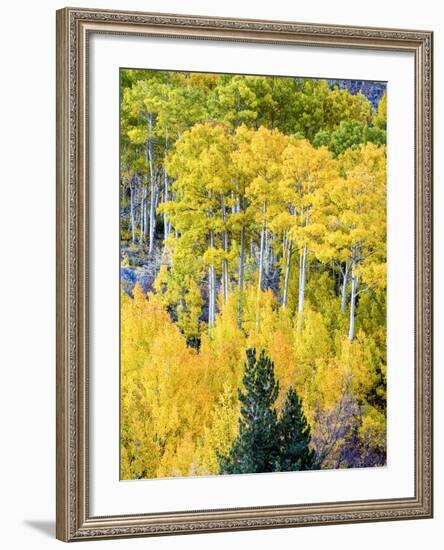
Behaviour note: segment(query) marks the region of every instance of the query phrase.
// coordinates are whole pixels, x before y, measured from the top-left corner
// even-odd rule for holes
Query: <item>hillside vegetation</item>
[[[386,461],[386,94],[375,107],[364,95],[322,80],[152,71],[121,70],[121,478],[126,479],[236,473],[244,437],[250,436],[242,417],[242,404],[248,402],[247,373],[253,378],[256,353],[280,388],[269,400],[268,414],[275,418],[278,434],[296,413],[308,448],[300,446],[309,467],[328,468],[380,466]],[[293,454],[275,460],[276,469],[303,469],[292,445]]]

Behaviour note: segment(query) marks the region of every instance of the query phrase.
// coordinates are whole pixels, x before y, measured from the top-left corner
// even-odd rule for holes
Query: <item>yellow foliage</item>
[[[213,411],[211,425],[204,428],[197,454],[197,464],[195,469],[195,473],[201,475],[217,474],[219,470],[217,458],[217,451],[222,455],[227,455],[238,432],[238,428],[239,406],[237,396],[232,387],[229,383],[224,383],[223,387]]]
[[[302,398],[307,421],[313,426],[319,410],[332,411],[347,392],[360,402],[376,387],[380,387],[381,365],[386,359],[380,355],[380,346],[360,329],[354,341],[331,333],[322,314],[306,304],[301,332],[297,330],[295,317],[289,310],[280,308],[272,291],[258,291],[253,281],[244,288],[244,319],[241,329],[237,322],[238,292],[230,292],[225,303],[219,298],[219,310],[214,327],[200,333],[200,350],[187,346],[187,337],[166,311],[161,295],[144,294],[140,287],[135,286],[133,299],[122,293],[121,366],[121,477],[125,479],[217,474],[218,470],[217,453],[227,454],[238,432],[239,406],[237,391],[241,387],[246,347],[265,349],[275,364],[275,373],[281,389],[276,406],[281,409],[286,389],[293,386]],[[360,437],[371,446],[383,447],[385,435],[385,415],[379,410],[369,405],[363,409]]]
[[[364,408],[362,418],[362,423],[359,429],[359,434],[361,438],[367,446],[376,449],[381,448],[385,448],[386,444],[386,415],[374,407],[367,404]]]

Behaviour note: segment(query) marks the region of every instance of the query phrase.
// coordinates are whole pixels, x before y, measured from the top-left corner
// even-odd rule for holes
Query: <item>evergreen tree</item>
[[[314,451],[309,448],[310,440],[310,429],[302,409],[302,403],[294,389],[289,388],[281,416],[278,420],[276,411],[273,407],[278,395],[279,388],[274,376],[274,365],[263,350],[257,361],[255,349],[248,349],[243,381],[245,389],[244,393],[239,390],[239,399],[241,403],[241,417],[239,421],[239,434],[233,444],[228,458],[219,454],[220,474],[259,473],[278,471],[312,470],[319,467]]]
[[[256,473],[270,472],[275,470],[278,448],[277,429],[277,414],[273,407],[278,395],[279,387],[274,375],[274,365],[263,350],[257,360],[255,349],[246,349],[247,359],[243,381],[245,389],[245,394],[240,389],[238,394],[241,405],[241,416],[239,422],[239,434],[232,446],[229,457],[219,456],[220,473],[225,474]]]
[[[310,429],[302,409],[302,402],[294,389],[290,387],[287,393],[286,400],[277,427],[279,446],[279,451],[277,461],[275,467],[275,471],[288,471],[311,470],[315,469],[319,467],[314,450],[309,449],[310,437]]]

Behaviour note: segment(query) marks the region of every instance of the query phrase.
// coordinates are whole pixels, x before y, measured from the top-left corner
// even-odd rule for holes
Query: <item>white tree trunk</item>
[[[140,242],[143,242],[144,236],[147,236],[148,232],[149,215],[147,205],[147,196],[148,192],[147,187],[143,187],[142,193],[141,206],[140,230]]]
[[[292,252],[292,246],[290,241],[286,248],[286,255],[285,274],[283,294],[283,300],[282,304],[283,308],[287,308],[288,298],[289,279],[290,273],[290,267]]]
[[[210,264],[209,269],[209,327],[214,326],[215,318],[216,287],[214,264]],[[212,229],[210,231],[210,249],[214,248],[214,233]]]
[[[150,215],[148,205],[148,188],[146,188],[146,193],[144,203],[145,220],[144,223],[144,232],[146,240],[147,240],[149,235],[149,231]]]
[[[343,278],[342,292],[341,303],[341,310],[344,314],[345,310],[347,294],[347,290],[349,274],[349,262],[346,262],[345,273],[344,271]]]
[[[165,169],[164,170],[164,202],[168,202],[169,198],[169,181],[167,173]],[[165,240],[169,237],[170,229],[170,225],[166,214],[163,215],[164,223],[164,240]]]
[[[265,232],[264,257],[264,271],[268,279],[270,268],[270,254],[269,237],[269,233],[267,229]]]
[[[303,251],[301,255],[300,264],[299,287],[298,298],[298,318],[297,329],[299,333],[302,328],[302,318],[304,305],[305,295],[306,270],[307,254],[307,245],[304,245]]]
[[[354,266],[352,266],[351,288],[350,307],[349,331],[348,338],[351,342],[354,338],[355,322],[355,317],[356,297],[358,285],[358,278],[354,271]]]
[[[287,233],[288,232],[284,231],[282,241],[282,257],[285,258],[286,258],[287,254],[287,246],[288,244]]]
[[[227,300],[228,296],[228,263],[226,259],[224,259],[222,265],[222,272],[223,270],[222,277],[222,284],[223,296],[224,304]]]
[[[241,292],[243,288],[244,277],[245,257],[245,227],[242,227],[240,237],[240,245],[239,262],[238,281],[238,285]]]
[[[266,203],[264,203],[264,215],[262,227],[261,231],[260,244],[259,268],[258,290],[261,290],[263,285],[263,278],[264,256],[265,243],[266,231]]]
[[[304,305],[305,293],[306,272],[307,250],[307,245],[305,245],[303,251],[301,255],[300,268],[299,286],[298,301],[298,313],[302,315]]]
[[[238,326],[241,326],[242,318],[242,302],[243,290],[244,276],[245,254],[245,227],[242,227],[241,231],[240,240],[239,268],[238,275],[238,286],[239,290],[238,305]]]
[[[208,301],[209,299],[208,308],[208,322],[209,326],[213,326],[214,322],[213,311],[212,303],[213,289],[212,265],[210,265],[208,269]]]
[[[132,238],[132,242],[135,243],[135,206],[134,204],[135,200],[135,196],[134,181],[135,180],[131,179],[130,186],[130,208],[131,226]]]
[[[147,153],[150,171],[150,200],[149,223],[149,254],[151,255],[154,249],[155,217],[156,186],[153,155],[152,139],[153,115],[151,112],[148,116],[148,126],[149,136],[147,142]]]
[[[154,248],[155,220],[155,187],[153,184],[151,187],[150,205],[149,214],[149,254],[152,255]]]
[[[140,231],[139,242],[141,243],[143,242],[144,230],[144,187],[142,190],[142,194],[140,202]]]
[[[223,298],[225,304],[228,296],[228,261],[225,257],[222,264],[222,280]],[[228,233],[226,229],[226,210],[225,201],[223,197],[221,206],[222,210],[222,217],[224,226],[224,230],[222,235],[223,247],[225,253],[228,254]]]

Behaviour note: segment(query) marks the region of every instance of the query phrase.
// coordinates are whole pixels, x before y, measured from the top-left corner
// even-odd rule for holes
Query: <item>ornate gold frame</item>
[[[57,12],[57,484],[57,538],[66,541],[106,538],[287,527],[295,526],[423,518],[432,517],[433,502],[432,481],[432,51],[433,32],[421,31],[220,18],[65,8]],[[226,40],[357,48],[412,52],[415,57],[416,77],[415,92],[416,152],[415,271],[416,329],[415,382],[415,496],[410,498],[318,504],[187,512],[146,514],[131,516],[91,517],[88,511],[87,302],[87,184],[87,127],[86,94],[87,38],[91,32],[100,32]]]

